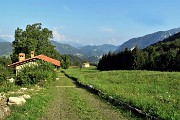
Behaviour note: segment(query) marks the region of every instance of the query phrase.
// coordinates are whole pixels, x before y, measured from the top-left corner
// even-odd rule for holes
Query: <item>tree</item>
[[[68,55],[66,55],[66,54],[62,56],[61,65],[63,69],[65,69],[69,68],[70,62]]]
[[[176,57],[176,64],[175,69],[176,71],[180,71],[180,50],[179,50]]]
[[[48,55],[46,56],[52,57],[58,59],[59,59],[60,55],[55,49],[55,47],[50,43],[50,39],[54,38],[53,37],[52,31],[47,28],[42,28],[41,25],[43,24],[39,23],[34,23],[36,24],[28,25],[27,25],[25,30],[21,29],[18,27],[15,31],[15,39],[12,44],[13,49],[12,52],[11,58],[12,62],[17,62],[18,60],[18,54],[20,53],[24,53],[28,55],[25,57],[30,57],[30,51],[35,51],[35,53],[36,55],[41,54]]]
[[[132,52],[132,69],[137,70],[141,69],[145,63],[145,58],[144,60],[143,52],[139,49],[136,47],[135,47]]]
[[[0,64],[4,66],[9,66],[7,65],[11,64],[11,59],[8,57],[3,56],[1,57],[0,58]]]

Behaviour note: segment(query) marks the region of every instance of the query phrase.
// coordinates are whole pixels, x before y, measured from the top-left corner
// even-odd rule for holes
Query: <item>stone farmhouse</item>
[[[52,64],[56,67],[58,67],[56,68],[60,67],[61,63],[60,65],[60,61],[57,60],[41,54],[41,55],[34,56],[34,51],[31,51],[31,58],[25,59],[25,54],[23,53],[19,53],[19,61],[11,64],[7,66],[12,67],[14,67],[16,72],[16,74],[17,74],[19,70],[23,68],[24,66],[31,65],[37,65],[37,61],[36,63],[37,60],[42,60],[46,62],[48,62]]]

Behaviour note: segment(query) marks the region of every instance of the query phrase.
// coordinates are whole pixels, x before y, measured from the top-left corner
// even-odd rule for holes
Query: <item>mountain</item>
[[[81,52],[78,48],[72,47],[71,45],[67,44],[63,44],[55,41],[51,41],[51,42],[56,48],[60,53],[61,54],[67,54],[79,56],[83,56]]]
[[[180,32],[180,27],[178,28],[177,28],[165,31],[160,31],[150,34],[143,36],[144,37],[133,38],[127,41],[120,46],[115,52],[118,52],[124,50],[126,47],[130,49],[136,46],[141,49],[145,48],[146,47],[159,41],[161,41],[169,37],[170,36],[174,35],[176,33]]]
[[[0,56],[5,55],[9,55],[12,51],[12,43],[8,42],[0,42]]]
[[[67,44],[71,45],[71,46],[76,48],[83,47],[83,45],[79,43],[68,41],[63,41],[60,43]]]
[[[8,42],[5,40],[0,38],[0,42]]]
[[[82,59],[89,60],[91,62],[98,62],[99,58],[104,54],[109,52],[110,51],[114,51],[119,47],[117,46],[106,44],[101,45],[97,46],[91,46],[89,45],[81,47],[76,48],[68,44],[63,44],[55,41],[51,41],[51,42],[61,54],[68,54],[80,57]]]
[[[148,57],[149,63],[147,61],[146,68],[146,69],[151,70],[169,71],[180,71],[180,32],[175,34],[174,35],[169,37],[162,41],[160,41],[147,47],[148,48],[143,49],[144,52],[148,53],[149,59]]]
[[[180,32],[177,33],[167,38],[162,41],[160,41],[149,46],[143,49],[145,51],[151,51],[151,53],[153,49],[154,51],[152,52],[162,52],[163,54],[167,53],[168,52],[177,51],[178,54],[178,51],[180,55]],[[159,55],[160,55],[160,53],[156,54]],[[163,53],[164,51],[165,53]]]
[[[94,46],[88,45],[83,47],[79,47],[80,51],[84,54],[90,57],[91,56],[101,56],[105,53],[108,53],[110,51],[114,51],[119,47],[117,46],[106,44],[102,44],[104,45]]]

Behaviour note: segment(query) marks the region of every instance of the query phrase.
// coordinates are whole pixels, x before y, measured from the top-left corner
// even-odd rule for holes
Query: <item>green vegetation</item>
[[[18,28],[15,31],[15,39],[12,44],[13,50],[11,57],[11,61],[9,58],[3,57],[0,58],[0,87],[1,85],[0,91],[5,92],[9,91],[13,84],[14,83],[11,84],[6,80],[12,77],[16,80],[15,81],[16,85],[22,85],[20,86],[35,84],[39,84],[43,85],[46,84],[46,80],[52,81],[50,80],[55,79],[56,76],[54,72],[54,67],[51,65],[42,62],[37,65],[31,66],[27,66],[22,69],[21,72],[20,71],[16,77],[13,69],[6,67],[13,62],[17,62],[18,60],[18,55],[19,53],[23,53],[27,54],[27,58],[31,57],[30,56],[30,51],[35,51],[35,54],[40,55],[38,54],[43,54],[56,59],[60,59],[60,54],[55,50],[53,45],[51,45],[50,40],[53,36],[52,35],[52,31],[51,31],[46,28],[42,28],[40,23],[39,23],[31,25],[27,25],[25,30]]]
[[[10,42],[0,42],[0,56],[5,55],[10,55],[8,54],[12,51],[12,47]]]
[[[66,77],[61,73],[58,76],[60,79],[50,83],[49,85],[37,92],[32,91],[32,97],[31,99],[27,99],[27,102],[22,106],[11,106],[12,114],[5,119],[10,120],[20,120],[24,119],[29,120],[43,119],[41,120],[48,119],[63,119],[61,120],[68,119],[78,120],[81,119],[101,119],[106,120],[113,119],[118,120],[127,119],[124,117],[128,117],[127,113],[122,113],[117,109],[112,106],[101,100],[96,96],[90,93],[83,89],[76,87],[74,83],[70,79]]]
[[[15,78],[15,84],[13,83],[9,83],[6,79],[4,83],[2,88],[1,86],[0,92],[5,92],[17,90],[19,87],[19,85],[28,87],[28,89],[32,89],[27,93],[25,94],[31,95],[31,99],[27,99],[25,105],[21,106],[10,106],[12,112],[11,115],[6,118],[8,120],[13,120],[17,119],[19,120],[26,119],[33,120],[39,118],[37,117],[41,117],[46,106],[46,103],[52,100],[51,91],[54,87],[54,82],[52,81],[55,81],[57,76],[57,71],[54,71],[55,69],[53,65],[49,63],[42,61],[38,61],[36,65],[26,66],[19,72]],[[16,93],[12,95],[18,96],[23,93]],[[38,85],[38,89],[40,90],[35,90],[36,85]],[[40,87],[43,87],[43,89],[40,89]],[[12,96],[8,94],[7,94],[7,96]]]
[[[52,93],[54,97],[53,101],[50,103],[49,103],[45,112],[45,115],[42,116],[41,120],[47,119],[64,120],[68,119],[73,120],[111,120],[109,119],[119,120],[126,119],[124,116],[128,117],[124,114],[122,115],[121,111],[118,110],[112,106],[107,104],[107,103],[102,100],[98,98],[98,96],[92,94],[85,90],[75,86],[75,85],[72,80],[66,77],[62,74],[60,74],[60,80],[57,80],[54,85],[55,86]]]
[[[62,58],[61,62],[61,66],[64,70],[65,69],[69,68],[70,64],[70,60],[68,55],[64,54],[66,55],[62,55],[61,58]]]
[[[67,69],[71,63],[69,56],[67,55],[60,56],[60,54],[55,50],[53,45],[51,45],[50,40],[53,36],[51,31],[46,28],[41,28],[41,23],[31,25],[27,25],[25,30],[18,28],[15,32],[15,39],[13,42],[13,51],[10,59],[4,57],[0,58],[0,92],[6,92],[19,87],[14,85],[16,85],[32,87],[30,86],[37,84],[45,88],[38,94],[32,94],[32,99],[28,100],[26,104],[20,107],[14,106],[12,108],[12,114],[6,119],[35,119],[41,117],[45,109],[46,104],[54,98],[58,100],[63,100],[65,114],[69,115],[70,114],[65,112],[73,112],[71,118],[90,119],[105,119],[108,112],[110,117],[112,108],[108,108],[110,112],[104,111],[97,111],[101,108],[98,108],[96,102],[102,103],[93,98],[89,100],[88,97],[92,95],[77,88],[66,89],[64,88],[58,89],[57,85],[72,85],[66,77],[63,81],[49,82],[54,81],[57,76],[57,72],[54,72],[54,67],[48,63],[42,61],[36,64],[22,68],[15,78],[15,83],[10,83],[6,80],[14,75],[12,70],[6,67],[9,63],[18,61],[18,54],[21,53],[29,54],[30,51],[35,51],[35,54],[43,54],[56,59],[61,59],[62,68]],[[65,70],[69,75],[75,77],[84,84],[90,84],[111,96],[140,109],[141,109],[148,114],[159,117],[163,119],[180,119],[179,100],[180,81],[179,83],[180,73],[174,72],[173,73],[167,72],[137,71],[108,71],[102,72],[92,69],[81,69],[77,68],[75,69],[71,69]],[[110,53],[103,56],[98,65],[98,70],[114,70],[118,69],[137,70],[141,69],[169,71],[180,71],[180,32],[164,41],[148,47],[142,50],[138,49],[137,47],[131,51],[127,49],[121,53],[115,54]],[[111,118],[117,118],[112,115],[118,116],[116,112],[115,114],[112,114]],[[57,96],[58,91],[62,96]],[[58,106],[59,109],[62,106]],[[65,98],[61,99],[61,97]]]
[[[25,30],[18,28],[15,31],[15,39],[12,44],[13,47],[12,52],[11,58],[12,62],[16,62],[18,61],[18,57],[19,53],[23,53],[28,54],[31,52],[29,51],[35,51],[35,55],[43,54],[50,57],[57,59],[61,58],[60,57],[60,56],[56,49],[54,49],[55,47],[50,43],[50,39],[52,39],[53,38],[52,31],[46,28],[42,28],[41,25],[41,23],[37,23],[32,25],[27,25]],[[30,55],[26,57],[29,58],[30,56]]]
[[[10,83],[6,80],[9,79],[14,76],[13,71],[14,70],[6,66],[11,63],[11,62],[10,58],[2,57],[0,57],[0,92],[6,92],[15,88],[15,85],[12,83]]]
[[[69,69],[65,70],[67,74],[76,78],[81,82],[85,84],[89,84],[113,97],[138,108],[142,110],[148,114],[151,115],[157,116],[163,119],[180,119],[180,112],[179,108],[180,104],[179,102],[180,100],[179,96],[180,86],[179,88],[180,84],[179,77],[180,79],[180,73],[176,72],[166,72],[144,71],[109,71],[99,72],[98,70],[90,69]]]
[[[166,71],[180,71],[180,33],[178,33],[168,38],[161,42],[159,42],[146,48],[142,50],[141,50],[136,47],[132,50],[128,50],[127,48],[122,52],[115,54],[117,53],[111,53],[104,55],[100,61],[99,60],[98,69],[101,70],[142,70],[146,69],[147,70]]]
[[[56,78],[56,74],[54,71],[54,67],[48,63],[42,61],[40,62],[36,62],[37,64],[36,65],[26,66],[16,75],[14,74],[15,72],[14,68],[11,68],[7,66],[13,62],[17,62],[18,60],[18,54],[21,53],[29,54],[25,57],[30,57],[30,50],[31,51],[35,51],[35,54],[43,54],[56,59],[60,59],[60,54],[55,50],[53,45],[51,45],[50,40],[53,36],[52,35],[52,31],[48,30],[47,28],[43,28],[41,27],[41,23],[37,23],[32,25],[27,25],[25,30],[18,28],[15,31],[15,39],[12,44],[13,51],[11,56],[11,60],[10,58],[2,57],[0,59],[0,92],[6,92],[10,90],[15,87],[16,87],[14,83],[10,83],[7,79],[9,79],[13,77],[15,80],[16,85],[25,86],[34,84],[45,85],[48,81],[52,81]],[[3,44],[2,44],[0,45],[5,45]]]
[[[49,63],[42,61],[37,61],[37,64],[29,66],[27,66],[23,68],[18,73],[16,77],[16,84],[18,85],[25,86],[34,84],[38,84],[42,86],[43,86],[48,82],[55,80],[56,76],[57,76],[54,70],[55,69],[53,65],[50,63]]]
[[[67,55],[69,58],[70,62],[70,66],[80,66],[83,62],[83,60],[78,57],[74,55],[67,54]]]
[[[11,114],[5,119],[8,120],[35,120],[40,117],[44,114],[44,109],[45,111],[46,104],[52,100],[51,91],[52,93],[51,89],[55,88],[49,84],[45,89],[41,89],[40,91],[32,91],[28,93],[28,94],[32,96],[31,99],[27,99],[25,104],[22,106],[13,106],[9,107],[11,108]],[[34,88],[32,85],[30,88]],[[53,83],[52,81],[51,85]]]

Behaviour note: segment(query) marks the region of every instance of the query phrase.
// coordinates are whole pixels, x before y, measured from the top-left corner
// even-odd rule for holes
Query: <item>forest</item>
[[[98,70],[144,70],[163,71],[180,71],[180,33],[177,33],[164,40],[149,46],[142,50],[136,47],[132,50],[127,49],[127,47],[124,51],[117,53],[113,53],[109,52],[108,54],[103,55],[103,56],[99,62],[98,66]]]

